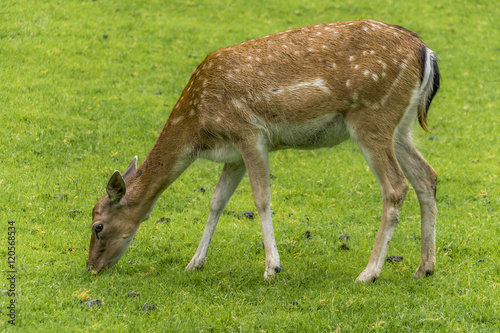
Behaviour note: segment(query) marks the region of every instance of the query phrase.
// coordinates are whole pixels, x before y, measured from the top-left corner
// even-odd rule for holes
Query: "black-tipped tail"
[[[422,128],[427,132],[428,132],[427,116],[430,105],[440,86],[440,73],[437,62],[437,58],[433,51],[427,48],[424,49],[422,53],[423,72],[421,86],[422,94],[422,98],[418,114],[418,120]]]

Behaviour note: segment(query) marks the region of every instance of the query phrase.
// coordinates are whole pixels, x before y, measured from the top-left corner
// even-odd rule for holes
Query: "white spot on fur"
[[[378,81],[378,77],[379,78],[377,74],[373,73],[372,76],[372,78],[374,81]]]
[[[330,89],[326,86],[324,81],[320,78],[317,78],[314,82],[316,86],[317,86],[322,90],[327,93],[330,93]]]
[[[313,81],[307,82],[300,82],[295,85],[291,86],[287,88],[292,91],[297,90],[301,88],[307,87],[316,86],[320,89],[326,93],[330,93],[331,92],[329,88],[325,85],[325,83],[322,78],[318,78]]]
[[[176,125],[177,124],[184,119],[184,116],[180,116],[176,118],[172,121],[172,125]]]
[[[349,58],[349,62],[350,60],[351,62],[354,60],[354,56],[351,55]]]
[[[242,109],[244,106],[240,101],[236,99],[232,99],[232,101],[231,101],[234,106],[239,109]]]
[[[383,69],[386,69],[387,68],[387,64],[383,61],[379,59],[378,61],[377,59],[377,63],[381,64]]]
[[[360,66],[356,64],[354,67],[355,70],[356,68],[356,71],[359,67]]]
[[[222,118],[221,120],[221,117],[218,117],[214,120],[217,122],[221,122]]]
[[[350,80],[347,80],[346,83],[346,87],[350,87]]]
[[[371,72],[367,70],[366,69],[363,73],[364,76],[368,76],[370,73]]]
[[[193,109],[191,109],[189,113],[190,116],[194,116],[195,114],[195,110]]]
[[[336,68],[336,63],[332,63],[332,68]]]

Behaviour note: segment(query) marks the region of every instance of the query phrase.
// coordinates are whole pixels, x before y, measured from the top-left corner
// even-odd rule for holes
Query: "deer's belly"
[[[349,135],[346,125],[341,114],[329,114],[322,117],[300,124],[272,124],[267,126],[269,132],[270,150],[276,150],[289,148],[304,149],[310,149],[326,147],[331,147],[340,143],[348,139]]]

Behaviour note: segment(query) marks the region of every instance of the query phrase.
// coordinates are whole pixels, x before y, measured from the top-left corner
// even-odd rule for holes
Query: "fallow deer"
[[[264,277],[268,278],[282,270],[272,224],[268,152],[289,148],[309,149],[334,146],[350,138],[358,144],[381,188],[383,203],[382,220],[368,265],[355,281],[374,281],[380,274],[391,238],[399,219],[399,213],[409,187],[406,177],[413,184],[421,207],[421,261],[414,277],[432,276],[435,267],[436,173],[416,149],[411,139],[411,128],[416,119],[427,132],[427,115],[430,104],[439,87],[440,77],[435,54],[415,34],[401,27],[370,20],[321,24],[286,31],[248,41],[212,52],[195,70],[172,111],[153,148],[140,166],[136,168],[137,156],[123,174],[115,170],[106,187],[107,194],[98,201],[92,213],[91,237],[87,269],[96,272],[116,264],[126,251],[143,221],[148,219],[159,196],[197,157],[225,163],[211,201],[207,223],[197,250],[186,269],[201,269],[206,261],[208,249],[218,221],[228,201],[247,171],[254,200],[262,226],[266,261]]]

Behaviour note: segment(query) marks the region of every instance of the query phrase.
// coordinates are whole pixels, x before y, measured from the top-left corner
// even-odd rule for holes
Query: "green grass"
[[[500,8],[492,1],[241,1],[63,1],[6,1],[0,7],[0,219],[1,289],[7,289],[7,221],[16,223],[16,326],[8,325],[7,308],[10,297],[0,294],[0,329],[7,331],[151,331],[336,332],[369,331],[413,332],[418,331],[500,331],[500,232],[499,93]],[[247,177],[242,183],[223,214],[204,271],[184,272],[202,234],[210,198],[222,166],[198,160],[160,199],[149,221],[144,223],[127,253],[114,268],[94,277],[85,271],[90,235],[91,210],[114,169],[124,170],[135,154],[141,160],[147,155],[191,73],[209,52],[241,41],[298,26],[369,17],[415,30],[438,55],[443,84],[429,112],[432,137],[415,127],[419,149],[438,172],[437,268],[434,276],[423,280],[411,279],[420,259],[420,220],[417,198],[410,190],[388,254],[405,256],[403,263],[387,264],[375,284],[353,284],[367,263],[381,216],[381,198],[377,183],[353,142],[327,150],[278,152],[271,155],[272,189],[275,231],[284,271],[270,282],[263,281],[264,259],[259,221],[236,216],[254,208]],[[349,251],[340,250],[339,234],[350,234]],[[103,299],[103,306],[88,308],[81,300]],[[156,223],[162,216],[172,219],[169,223]],[[125,296],[131,290],[141,294],[136,298]],[[156,305],[154,310],[143,309],[144,303]],[[202,186],[207,192],[193,191]],[[312,237],[302,236],[307,229]]]

